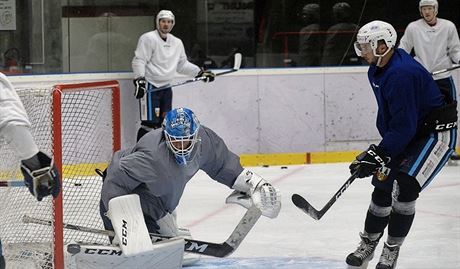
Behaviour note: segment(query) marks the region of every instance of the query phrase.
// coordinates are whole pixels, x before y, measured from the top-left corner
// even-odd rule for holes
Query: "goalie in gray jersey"
[[[153,130],[142,137],[133,148],[116,152],[106,172],[101,194],[101,213],[106,229],[113,229],[111,219],[105,214],[110,206],[110,201],[116,197],[132,194],[139,195],[143,215],[149,232],[173,236],[181,235],[178,229],[174,212],[179,202],[187,183],[200,169],[207,173],[212,179],[236,190],[227,198],[226,203],[236,203],[248,208],[254,204],[260,208],[263,215],[274,219],[278,214],[281,206],[279,193],[272,185],[261,177],[242,167],[239,161],[239,157],[228,149],[224,142],[214,131],[200,124],[193,112],[186,108],[177,108],[168,112],[164,120],[162,129]]]

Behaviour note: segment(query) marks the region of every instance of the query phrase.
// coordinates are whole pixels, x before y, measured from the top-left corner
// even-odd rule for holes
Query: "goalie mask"
[[[168,19],[172,21],[172,24],[170,29],[168,30],[170,31],[172,30],[175,24],[175,17],[171,10],[162,10],[157,14],[156,19],[156,29],[159,30],[160,28],[160,19]]]
[[[192,152],[196,144],[199,140],[198,135],[200,124],[194,113],[189,108],[176,108],[167,113],[163,122],[163,130],[168,148],[169,148],[174,155],[176,162],[180,165],[186,165],[192,158]]]
[[[372,51],[374,55],[379,58],[378,62],[380,62],[381,58],[385,56],[390,50],[396,46],[397,35],[395,29],[391,24],[381,21],[376,20],[368,23],[361,27],[358,32],[356,42],[354,43],[355,53],[361,58],[363,53],[367,53]],[[379,40],[380,41],[384,41],[388,49],[382,54],[378,54],[376,50],[377,50]]]

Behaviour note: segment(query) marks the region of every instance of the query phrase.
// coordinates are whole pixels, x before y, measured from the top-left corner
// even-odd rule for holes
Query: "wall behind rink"
[[[186,106],[194,110],[201,122],[215,130],[226,142],[230,149],[239,154],[338,151],[361,150],[367,147],[370,142],[377,142],[380,138],[375,126],[376,102],[367,79],[367,67],[339,67],[335,68],[257,69],[245,69],[232,74],[217,77],[213,83],[197,82],[174,88],[174,107]],[[9,77],[15,86],[68,83],[115,79],[119,81],[122,89],[122,147],[134,145],[139,122],[138,104],[133,95],[132,73],[94,73],[88,74],[29,76],[15,76]],[[460,71],[453,72],[456,85],[460,85]],[[182,81],[185,77],[180,77],[175,81]]]

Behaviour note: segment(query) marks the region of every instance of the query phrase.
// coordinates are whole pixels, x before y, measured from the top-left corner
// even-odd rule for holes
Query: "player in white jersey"
[[[53,164],[53,160],[47,155],[39,150],[30,132],[30,124],[28,117],[21,101],[14,88],[5,75],[0,72],[0,136],[15,149],[17,155],[21,161],[21,171],[24,177],[25,183],[32,195],[34,195],[38,201],[51,194],[53,197],[57,197],[60,191],[60,178],[57,170]],[[5,262],[1,250],[1,242],[0,244],[0,268],[5,268]],[[8,158],[11,156],[0,156],[3,158]]]
[[[403,37],[401,38],[399,47],[411,54],[412,48],[415,53],[415,59],[421,63],[430,73],[452,67],[453,63],[460,64],[460,43],[458,33],[455,25],[451,21],[437,17],[438,11],[438,4],[437,0],[421,0],[419,3],[419,11],[422,18],[410,23],[406,29]],[[443,93],[452,101],[456,101],[457,97],[455,85],[450,72],[443,72],[433,77]],[[455,151],[450,159],[459,160],[459,156]]]
[[[174,77],[176,72],[182,74],[194,77],[206,77],[205,82],[210,82],[214,80],[215,75],[209,71],[202,70],[194,64],[188,61],[182,41],[170,33],[175,23],[175,18],[172,12],[168,10],[161,10],[156,17],[156,30],[145,33],[139,38],[134,57],[132,61],[132,67],[134,74],[135,95],[140,104],[141,127],[138,133],[137,140],[150,130],[160,128],[165,114],[172,109],[172,89],[170,88],[155,92],[149,92],[152,90],[170,84]]]

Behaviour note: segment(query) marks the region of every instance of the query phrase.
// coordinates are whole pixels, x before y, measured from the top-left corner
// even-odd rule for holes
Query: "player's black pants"
[[[148,91],[144,97],[139,100],[140,110],[141,123],[141,127],[138,131],[137,136],[137,141],[151,129],[156,129],[161,128],[164,117],[166,113],[172,109],[172,103],[173,93],[171,88],[166,89],[158,91],[153,91],[157,88],[152,84],[148,83]]]

